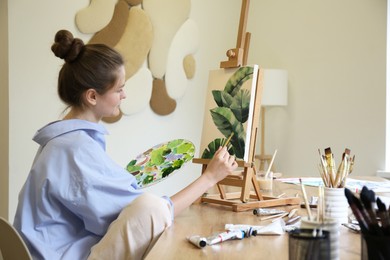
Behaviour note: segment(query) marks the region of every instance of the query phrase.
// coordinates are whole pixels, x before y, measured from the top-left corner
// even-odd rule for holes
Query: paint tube
[[[257,229],[261,227],[260,226],[242,225],[227,224],[226,223],[225,228],[227,231],[241,230],[245,235],[245,237],[256,236],[257,234]]]
[[[263,228],[264,226],[249,225],[245,224],[225,224],[225,230],[230,230],[228,231],[237,230],[249,230],[249,228],[252,228],[253,230],[257,230],[257,231]]]
[[[261,208],[257,208],[253,210],[253,214],[259,216],[266,216],[278,214],[284,213],[287,211],[275,209]]]
[[[282,222],[284,226],[284,222],[280,217],[277,221],[269,224],[265,226],[260,226],[241,224],[225,224],[225,229],[228,230],[235,230],[239,229],[240,230],[249,229],[249,227],[252,227],[252,229],[257,231],[257,235],[280,235],[284,233],[282,226]]]
[[[189,237],[187,237],[187,240],[194,245],[200,248],[201,248],[205,247],[207,243],[207,239],[204,237],[202,237],[198,235],[193,235]]]
[[[211,245],[223,242],[224,241],[234,239],[243,239],[245,236],[245,232],[244,232],[241,230],[231,230],[233,231],[228,231],[220,233],[216,235],[208,237],[207,240],[208,245]]]

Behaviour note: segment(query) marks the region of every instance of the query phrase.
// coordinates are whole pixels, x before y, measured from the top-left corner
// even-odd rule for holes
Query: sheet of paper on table
[[[346,188],[347,188],[354,192],[360,192],[363,186],[365,186],[369,189],[374,191],[375,192],[390,192],[390,181],[379,181],[359,180],[351,178],[348,178],[346,184]],[[280,181],[286,183],[296,184],[300,184],[299,179],[301,179],[303,184],[309,186],[313,186],[317,187],[321,185],[323,185],[322,179],[319,177],[303,177],[301,178],[283,178],[277,179]]]

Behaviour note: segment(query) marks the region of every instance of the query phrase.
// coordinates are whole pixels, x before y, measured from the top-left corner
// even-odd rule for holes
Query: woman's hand
[[[234,171],[237,167],[238,166],[234,156],[230,155],[226,147],[219,147],[219,148],[214,155],[212,159],[209,163],[203,175],[206,175],[210,180],[212,182],[215,184],[223,179],[228,175]]]
[[[175,216],[201,196],[210,188],[223,179],[233,171],[237,168],[238,164],[235,160],[235,157],[229,154],[226,147],[220,147],[217,151],[214,156],[210,161],[206,169],[200,177],[183,189],[171,197],[171,199],[174,205],[174,214]]]

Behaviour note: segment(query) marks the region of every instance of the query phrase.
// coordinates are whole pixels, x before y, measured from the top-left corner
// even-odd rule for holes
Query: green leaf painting
[[[229,152],[238,158],[243,159],[245,155],[245,144],[246,132],[245,125],[249,119],[251,96],[251,92],[247,87],[243,87],[248,80],[253,80],[254,68],[253,66],[245,66],[239,68],[233,72],[227,80],[223,89],[224,90],[215,89],[211,90],[213,99],[216,105],[216,107],[209,109],[212,121],[220,133],[226,138],[233,132],[233,136],[230,142],[231,146]],[[202,154],[202,158],[212,158],[215,152],[221,144],[224,139],[219,137],[211,141],[204,150]]]
[[[194,144],[184,139],[176,139],[171,141],[161,144],[155,146],[143,153],[139,155],[134,159],[129,162],[126,168],[128,172],[134,175],[140,188],[146,187],[156,183],[169,176],[175,171],[181,168],[186,162],[190,161],[194,157],[195,149]]]
[[[235,96],[235,95],[240,89],[243,84],[244,83],[252,77],[253,71],[254,68],[250,66],[245,66],[247,67],[241,67],[232,75],[228,81],[225,86],[224,91],[228,92],[230,95]]]
[[[249,113],[250,99],[250,95],[249,90],[245,89],[244,90],[240,90],[234,98],[233,102],[230,106],[230,108],[235,116],[239,122],[244,123],[248,120]]]

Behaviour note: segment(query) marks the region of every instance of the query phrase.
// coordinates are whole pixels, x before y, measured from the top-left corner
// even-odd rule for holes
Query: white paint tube
[[[227,231],[240,230],[244,232],[245,236],[246,237],[255,236],[257,235],[257,231],[256,226],[254,227],[250,225],[241,225],[227,224],[226,223],[225,228]]]
[[[230,230],[228,231],[237,230],[249,230],[251,228],[257,231],[264,227],[264,226],[249,225],[245,224],[225,224],[225,230]]]
[[[198,235],[194,235],[187,237],[187,240],[191,243],[199,248],[202,248],[206,246],[207,244],[207,239],[204,237],[202,237]]]
[[[214,236],[211,236],[207,238],[207,241],[208,245],[211,245],[223,242],[224,241],[234,239],[243,239],[245,236],[245,232],[242,232],[244,231],[237,229],[239,230],[233,230],[220,233]]]
[[[257,231],[257,235],[280,235],[284,233],[282,226],[282,224],[285,225],[283,220],[279,218],[278,221],[272,223],[265,226],[248,225],[242,224],[225,224],[225,229],[228,230],[235,230],[239,229],[242,230],[247,230],[251,227],[253,228],[252,229]]]

